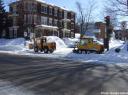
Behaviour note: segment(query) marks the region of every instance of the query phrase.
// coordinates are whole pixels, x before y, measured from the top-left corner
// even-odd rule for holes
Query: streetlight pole
[[[104,41],[104,47],[107,48],[107,52],[109,49],[109,42],[110,30],[110,16],[106,16],[105,19],[106,25],[106,29]]]

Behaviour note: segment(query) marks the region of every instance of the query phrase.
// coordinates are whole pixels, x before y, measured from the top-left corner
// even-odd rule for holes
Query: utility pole
[[[104,41],[104,46],[107,50],[108,52],[109,48],[109,40],[110,36],[109,38],[110,34],[110,16],[106,16],[105,19],[106,25],[106,29]]]

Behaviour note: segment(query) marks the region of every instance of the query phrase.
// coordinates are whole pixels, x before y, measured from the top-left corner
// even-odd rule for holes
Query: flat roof
[[[35,2],[39,2],[43,4],[44,4],[55,7],[62,9],[62,10],[71,12],[75,14],[75,12],[71,10],[64,7],[61,7],[51,3],[48,3],[43,0],[36,0],[33,2],[37,1]],[[13,2],[12,2],[8,5],[16,4],[16,3],[21,1],[22,0],[18,0]]]

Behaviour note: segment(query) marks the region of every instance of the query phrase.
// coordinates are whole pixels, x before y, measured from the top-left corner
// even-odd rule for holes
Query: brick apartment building
[[[37,31],[41,33],[41,35],[46,36],[50,36],[54,35],[60,37],[60,38],[67,37],[75,37],[75,13],[72,11],[68,10],[64,8],[59,7],[55,5],[46,3],[46,2],[39,0],[18,0],[15,2],[10,3],[9,7],[10,15],[11,16],[13,21],[13,25],[10,27],[9,28],[9,37],[12,38],[21,37],[25,36],[30,37],[30,35],[33,31]]]
[[[100,29],[100,32],[96,34],[97,38],[101,38],[104,39],[105,37],[105,33],[106,29],[105,31],[106,27],[106,24],[102,22],[96,22],[95,25],[97,29]]]
[[[106,35],[105,36],[106,32],[106,24],[102,22],[94,22],[96,23],[91,22],[93,23],[88,23],[88,29],[85,31],[84,32],[86,36],[94,36],[98,39],[104,39]],[[85,28],[87,27],[83,27],[83,31],[84,29]],[[79,26],[79,30],[80,32],[80,28]]]

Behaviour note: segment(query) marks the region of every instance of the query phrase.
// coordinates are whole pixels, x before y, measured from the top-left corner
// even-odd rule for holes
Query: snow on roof
[[[64,7],[61,7],[51,3],[49,3],[44,0],[36,0],[37,2],[44,3],[48,5],[54,6],[60,8],[60,9],[72,12],[75,12],[71,10]],[[16,2],[16,1],[14,1],[9,4],[17,3]],[[16,0],[19,1],[21,0]]]
[[[73,12],[73,11],[64,7],[61,7],[56,5],[52,3],[45,2],[44,0],[36,0],[36,1],[47,4],[53,6],[55,6],[64,10]]]
[[[45,3],[45,1],[43,0],[35,0],[42,3]]]
[[[72,11],[64,7],[59,7],[62,9],[68,11]]]

